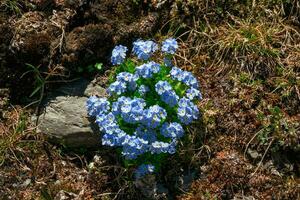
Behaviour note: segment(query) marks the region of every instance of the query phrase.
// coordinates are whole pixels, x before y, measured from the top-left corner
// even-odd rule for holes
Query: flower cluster
[[[127,72],[121,72],[116,78],[117,80],[109,86],[108,91],[108,92],[110,95],[115,94],[119,95],[127,91],[127,88],[130,92],[131,91],[135,90],[137,86],[136,81],[138,78],[138,76]]]
[[[145,101],[143,99],[139,98],[135,98],[133,99],[129,99],[121,104],[120,110],[121,116],[124,121],[128,123],[133,124],[137,123],[144,119],[143,112],[146,105]]]
[[[160,70],[160,65],[152,61],[145,64],[141,64],[143,65],[136,67],[136,71],[137,75],[138,75],[143,78],[150,78],[152,77],[154,73],[158,73]]]
[[[141,85],[138,90],[138,91],[141,96],[145,96],[146,93],[150,90],[149,87],[145,86],[146,85]]]
[[[168,38],[170,39],[166,39],[162,44],[163,44],[162,47],[162,52],[169,54],[173,54],[177,51],[176,50],[178,47],[177,41],[173,38]]]
[[[156,93],[157,92],[160,96],[162,101],[169,105],[169,106],[174,107],[176,105],[177,105],[179,97],[178,96],[172,88],[170,84],[166,81],[159,81],[155,86]]]
[[[199,86],[197,80],[193,75],[192,73],[187,71],[181,70],[181,69],[177,67],[173,67],[171,71],[170,70],[170,74],[173,80],[176,80],[182,82],[188,86],[192,88],[198,89]]]
[[[121,64],[124,60],[125,59],[127,50],[128,50],[127,47],[120,45],[119,45],[115,47],[112,52],[111,61],[113,65],[117,65]]]
[[[119,45],[115,47],[112,53],[111,62],[115,65],[123,64],[121,70],[115,77],[114,82],[111,83],[107,90],[109,98],[99,98],[95,96],[91,96],[87,101],[87,110],[90,116],[95,117],[100,130],[103,134],[101,144],[121,149],[121,155],[128,161],[139,166],[135,173],[137,179],[157,170],[157,165],[164,156],[175,153],[177,144],[179,139],[184,136],[184,126],[190,124],[199,117],[199,111],[195,103],[202,98],[196,77],[190,72],[184,71],[177,67],[171,67],[164,64],[159,64],[153,61],[148,61],[142,64],[138,64],[131,60],[125,61],[126,57],[127,47]],[[133,43],[133,54],[137,56],[139,60],[149,60],[152,55],[158,50],[158,45],[152,41],[147,41],[139,40]],[[173,55],[178,47],[178,45],[175,39],[170,38],[164,41],[161,50],[168,56]],[[132,63],[136,64],[132,70]]]
[[[137,40],[137,41],[133,43],[133,48],[132,50],[135,55],[140,59],[144,60],[148,60],[153,53],[158,50],[158,45],[152,41],[151,40],[145,41],[141,40]]]
[[[166,118],[167,117],[167,113],[165,109],[157,105],[155,105],[148,108],[149,109],[144,110],[143,114],[143,118],[141,121],[142,124],[149,128],[153,128],[153,129],[158,127]]]
[[[171,122],[173,123],[164,123],[161,128],[160,131],[161,134],[166,137],[175,138],[179,138],[183,136],[184,132],[183,128],[180,124],[176,122]]]
[[[199,114],[199,111],[197,107],[193,102],[188,99],[184,97],[185,98],[180,99],[178,103],[178,107],[177,111],[178,111],[177,115],[179,120],[186,125],[190,124],[193,120],[197,119]]]
[[[107,113],[108,110],[110,105],[110,101],[109,103],[106,98],[98,98],[94,96],[92,96],[88,99],[87,103],[87,107],[88,113],[90,116],[97,116],[98,114],[102,114]]]

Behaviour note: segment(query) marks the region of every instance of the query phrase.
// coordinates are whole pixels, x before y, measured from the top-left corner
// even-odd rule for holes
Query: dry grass
[[[232,69],[245,71],[261,77],[265,77],[275,73],[277,67],[288,67],[287,64],[294,61],[295,63],[295,57],[300,51],[299,47],[300,35],[298,31],[294,28],[281,22],[276,23],[260,22],[254,23],[235,19],[235,23],[232,25],[228,23],[214,27],[208,25],[200,31],[193,27],[192,26],[190,31],[186,32],[187,38],[187,45],[189,48],[184,50],[184,55],[181,51],[181,56],[189,55],[189,60],[194,60],[196,65],[205,65],[210,68],[220,68],[220,74],[223,70],[227,71]],[[299,63],[294,64],[299,65]]]
[[[140,193],[136,189],[131,177],[134,169],[124,169],[122,162],[113,149],[109,148],[102,148],[101,150],[89,149],[84,150],[68,149],[50,144],[45,135],[35,133],[35,126],[31,125],[29,117],[30,111],[24,109],[20,106],[14,107],[6,107],[0,123],[0,195],[1,199],[43,199],[47,200],[60,199],[64,196],[77,199],[133,199],[142,198]]]
[[[4,121],[0,123],[0,163],[3,164],[9,158],[11,154],[15,154],[13,150],[15,146],[17,146],[24,141],[21,140],[25,139],[26,141],[26,135],[27,137],[28,133],[34,133],[33,128],[28,126],[28,113],[23,113],[21,108],[19,107],[13,107],[11,112],[5,112],[3,117],[6,120],[2,120]]]
[[[193,157],[192,162],[205,175],[210,175],[194,182],[191,192],[184,195],[182,199],[198,199],[227,198],[221,195],[229,195],[228,198],[252,195],[256,194],[258,199],[268,199],[270,194],[275,193],[273,197],[281,199],[298,198],[300,192],[297,186],[299,182],[299,156],[300,126],[299,122],[300,102],[299,88],[300,84],[300,64],[299,60],[300,46],[300,32],[295,20],[299,15],[299,4],[296,0],[288,3],[281,1],[250,1],[253,5],[247,13],[243,12],[250,7],[244,7],[243,3],[237,3],[242,9],[236,13],[235,5],[225,13],[220,13],[213,19],[215,8],[206,6],[218,2],[212,1],[205,5],[205,1],[180,1],[189,4],[187,10],[197,10],[197,12],[189,12],[187,18],[177,12],[172,20],[164,27],[170,27],[169,33],[173,34],[181,40],[181,49],[177,56],[177,65],[194,72],[199,78],[204,98],[200,106],[202,110],[205,130],[196,134],[205,134],[202,151],[192,152],[190,147],[184,147],[183,152],[187,151]],[[226,150],[237,151],[241,154],[246,150],[247,165],[252,165],[252,169],[246,172],[239,168],[233,172],[227,172],[223,165],[227,165],[229,161],[222,161],[220,165],[213,167],[217,154]],[[264,185],[262,191],[244,178],[255,171],[254,176],[263,177],[268,177],[273,169],[279,175],[271,178],[278,183],[269,183],[281,186],[270,192]],[[233,173],[233,176],[241,176],[235,181],[231,181],[229,173]],[[248,148],[259,155],[255,158],[248,152]],[[242,186],[235,186],[236,181],[246,181]],[[204,148],[209,149],[210,157],[205,156]],[[280,192],[280,187],[287,188],[285,193]],[[178,20],[185,23],[184,26],[179,26]],[[205,167],[211,168],[209,172],[203,171]],[[224,17],[221,21],[220,16]]]

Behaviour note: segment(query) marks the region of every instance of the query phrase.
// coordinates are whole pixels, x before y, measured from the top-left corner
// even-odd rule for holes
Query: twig
[[[300,99],[300,93],[298,88],[295,84],[295,88],[299,101]]]
[[[248,143],[247,142],[246,148],[244,152],[244,157],[246,157],[246,153],[248,149],[250,144],[261,131],[263,131],[263,129],[260,130],[252,137]]]
[[[183,59],[194,67],[197,66],[195,64],[190,61],[186,58],[178,54],[174,54],[177,56]]]
[[[261,165],[270,147],[274,140],[274,139],[273,137],[269,144],[267,148],[262,157],[262,158],[259,163],[255,170],[251,175],[252,176],[254,176],[256,172],[257,172]]]
[[[59,48],[59,52],[62,53],[62,49],[64,41],[65,35],[65,28],[64,30],[63,26],[52,20],[51,19],[52,24],[61,29],[62,32],[60,38],[58,45],[54,48],[55,50],[58,46]]]

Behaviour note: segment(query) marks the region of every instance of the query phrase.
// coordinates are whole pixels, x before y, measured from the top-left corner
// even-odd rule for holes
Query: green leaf
[[[103,66],[103,63],[96,63],[95,66],[96,69],[101,70]]]
[[[44,86],[43,85],[39,85],[31,94],[29,97],[31,98],[32,97],[40,90],[42,90],[40,89]]]
[[[87,66],[88,72],[93,72],[94,70],[94,69],[93,65],[90,65],[88,67]]]
[[[78,71],[79,73],[83,72],[83,68],[82,67],[78,67]]]

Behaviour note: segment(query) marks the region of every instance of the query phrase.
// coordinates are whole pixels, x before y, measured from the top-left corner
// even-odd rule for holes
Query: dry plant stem
[[[187,63],[191,64],[194,68],[196,65],[190,61],[185,57],[178,54],[174,54],[177,56],[182,59],[184,59],[184,61],[189,62]]]
[[[209,160],[211,156],[211,150],[209,146],[207,145],[202,145],[204,146],[200,147],[200,149],[198,153],[193,156],[190,163],[190,167],[191,167],[191,163],[193,162],[198,158],[199,158],[202,153],[202,152],[205,148],[206,152],[206,153],[208,157]]]
[[[62,49],[64,41],[65,35],[65,30],[62,25],[60,25],[56,22],[52,20],[51,19],[51,23],[57,27],[61,29],[62,32],[60,38],[59,43],[54,49],[54,50],[59,47],[59,52],[62,53]]]
[[[262,157],[262,158],[259,163],[255,170],[251,175],[252,176],[254,176],[260,167],[268,151],[274,140],[274,139],[273,137],[269,144]]]
[[[255,138],[255,136],[256,138],[258,134],[262,131],[264,130],[262,129],[258,131],[250,140],[247,144],[244,152],[244,158],[246,158],[246,154],[250,144]]]

